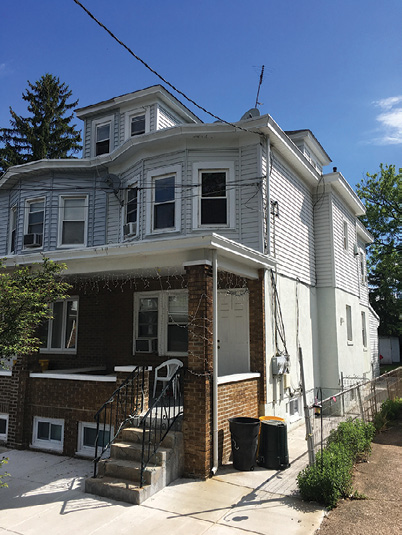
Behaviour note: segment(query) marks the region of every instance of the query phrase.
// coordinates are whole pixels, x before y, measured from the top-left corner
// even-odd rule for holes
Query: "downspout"
[[[213,283],[212,294],[213,316],[213,380],[212,389],[213,433],[213,461],[212,476],[216,474],[218,467],[218,382],[218,344],[217,297],[217,252],[214,248],[212,252],[212,272],[213,278],[212,285]]]

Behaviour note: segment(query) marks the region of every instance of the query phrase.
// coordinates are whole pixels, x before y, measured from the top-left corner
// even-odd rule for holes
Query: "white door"
[[[249,304],[248,293],[242,293],[223,291],[218,291],[218,375],[221,376],[239,373],[250,372],[249,347]]]

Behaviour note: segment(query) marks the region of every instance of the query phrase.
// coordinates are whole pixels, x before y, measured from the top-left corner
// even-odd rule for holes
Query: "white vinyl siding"
[[[278,271],[286,276],[297,277],[302,281],[314,285],[315,281],[315,250],[313,226],[313,203],[309,189],[291,171],[276,154],[272,153],[272,167],[270,185],[270,200],[278,202],[279,212],[279,217],[270,216],[271,246],[271,252],[278,262]]]
[[[335,267],[335,286],[354,295],[359,295],[359,274],[358,259],[354,252],[353,244],[356,243],[356,220],[339,198],[333,192],[332,197],[332,220],[334,247]],[[347,232],[347,251],[345,248],[345,227]]]
[[[316,267],[317,287],[330,287],[334,286],[334,260],[332,228],[331,217],[331,207],[329,194],[326,193],[322,195],[318,194],[315,198],[314,216],[315,236]]]
[[[159,130],[172,127],[182,122],[171,112],[168,111],[161,106],[158,106],[157,110],[157,125],[156,129]]]
[[[241,184],[239,188],[240,201],[239,206],[239,229],[241,237],[241,242],[245,245],[258,251],[263,252],[263,240],[262,238],[264,226],[262,219],[264,219],[263,202],[263,191],[266,191],[266,179],[264,176],[266,172],[265,168],[260,170],[258,163],[260,145],[255,144],[240,148],[240,158],[241,172],[240,176]]]

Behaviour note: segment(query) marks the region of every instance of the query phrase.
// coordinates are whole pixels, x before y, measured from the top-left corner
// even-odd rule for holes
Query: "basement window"
[[[64,420],[60,419],[52,419],[35,416],[34,419],[33,427],[32,446],[37,448],[61,452],[63,451],[64,425]]]
[[[78,422],[78,435],[77,454],[86,457],[94,457],[95,453],[96,431],[96,423],[92,422]],[[100,453],[102,448],[110,441],[111,435],[111,429],[109,425],[100,425],[98,443],[98,454]],[[113,426],[112,428],[112,436],[113,434]]]
[[[0,414],[0,440],[3,441],[7,441],[8,431],[8,423],[9,415],[7,414]]]

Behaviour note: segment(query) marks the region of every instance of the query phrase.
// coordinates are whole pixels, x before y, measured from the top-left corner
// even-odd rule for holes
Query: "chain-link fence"
[[[344,378],[342,390],[322,400],[316,396],[315,401],[308,409],[309,419],[306,423],[308,434],[313,438],[308,443],[315,453],[325,444],[327,438],[332,430],[337,428],[339,423],[348,419],[360,418],[366,422],[373,421],[374,417],[380,410],[382,403],[387,399],[393,399],[397,397],[402,397],[402,367],[371,380],[348,377]],[[345,387],[348,382],[352,386]],[[320,388],[317,393],[321,392]]]

